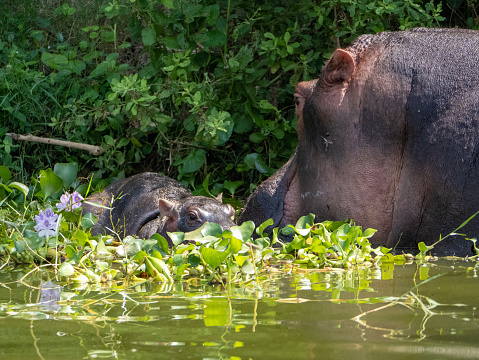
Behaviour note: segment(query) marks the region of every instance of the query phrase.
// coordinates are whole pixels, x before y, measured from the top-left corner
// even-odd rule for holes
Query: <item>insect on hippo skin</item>
[[[420,29],[401,32],[387,32],[359,37],[349,48],[336,50],[321,72],[318,80],[298,83],[295,95],[298,141],[297,149],[289,161],[251,195],[240,218],[240,223],[250,219],[258,224],[270,217],[278,227],[296,222],[300,216],[314,212],[317,221],[354,219],[357,224],[379,230],[370,242],[390,247],[416,247],[420,241],[431,244],[450,233],[479,209],[479,31],[455,29]],[[450,237],[435,247],[434,252],[440,255],[471,255],[472,244],[461,237]],[[475,219],[459,231],[471,237],[479,236],[479,220]]]
[[[128,235],[135,235],[142,238],[148,238],[157,232],[170,241],[166,232],[190,232],[200,227],[206,222],[214,222],[218,224],[225,230],[235,225],[233,218],[235,212],[232,206],[221,202],[221,196],[215,199],[202,196],[195,196],[178,182],[168,177],[154,173],[142,173],[113,183],[105,188],[103,192],[88,197],[86,201],[111,208],[112,210],[85,203],[83,212],[90,212],[97,216],[98,220],[92,228],[92,234],[115,234],[122,238]]]

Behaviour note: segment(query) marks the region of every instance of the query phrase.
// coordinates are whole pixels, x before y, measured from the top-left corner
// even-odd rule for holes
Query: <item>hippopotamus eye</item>
[[[302,98],[302,97],[297,94],[294,94],[294,101],[296,106],[299,106],[301,102]]]
[[[197,219],[198,218],[196,214],[197,213],[192,212],[191,211],[188,215],[189,220],[192,220],[193,221]]]

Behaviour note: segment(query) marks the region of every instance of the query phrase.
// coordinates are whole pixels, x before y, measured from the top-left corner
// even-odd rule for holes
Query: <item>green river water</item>
[[[291,273],[286,270],[273,271],[267,279],[257,284],[253,281],[241,286],[233,285],[227,293],[219,284],[214,286],[193,281],[164,286],[146,283],[124,291],[119,284],[104,286],[83,286],[50,280],[59,287],[39,293],[38,287],[53,273],[35,272],[23,277],[30,269],[11,269],[0,273],[0,359],[291,359],[479,359],[479,269],[473,262],[440,260],[426,265],[416,263],[355,271],[304,271]]]

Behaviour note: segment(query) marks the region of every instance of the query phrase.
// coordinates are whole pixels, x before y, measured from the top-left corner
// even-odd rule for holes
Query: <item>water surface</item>
[[[251,281],[245,285],[232,285],[228,292],[219,285],[204,284],[195,280],[166,286],[158,284],[145,283],[128,290],[123,289],[121,284],[92,286],[69,284],[56,280],[50,272],[34,272],[24,277],[31,268],[0,272],[0,359],[154,359],[352,359],[475,359],[479,358],[479,282],[476,264],[462,261],[441,260],[427,265],[413,264],[355,271],[303,271],[273,270],[267,278],[258,283]],[[45,285],[49,275],[51,281],[47,292]],[[42,293],[38,289],[41,283],[43,287]]]

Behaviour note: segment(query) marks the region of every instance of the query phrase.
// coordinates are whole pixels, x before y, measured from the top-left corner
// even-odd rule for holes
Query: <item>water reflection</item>
[[[23,280],[24,285],[17,282],[26,272],[0,273],[0,318],[3,323],[0,350],[0,357],[29,358],[57,358],[63,355],[78,358],[145,358],[162,357],[186,359],[190,358],[291,359],[335,358],[352,355],[360,359],[388,358],[455,359],[477,358],[479,329],[477,312],[479,289],[476,265],[463,262],[441,261],[427,266],[418,264],[354,271],[300,271],[289,274],[285,272],[267,276],[257,283],[253,281],[245,285],[232,285],[229,294],[218,285],[204,284],[192,280],[167,287],[147,281],[133,285],[117,283],[110,286],[81,286],[55,281],[52,274],[38,273]],[[49,275],[50,281],[41,280]]]

